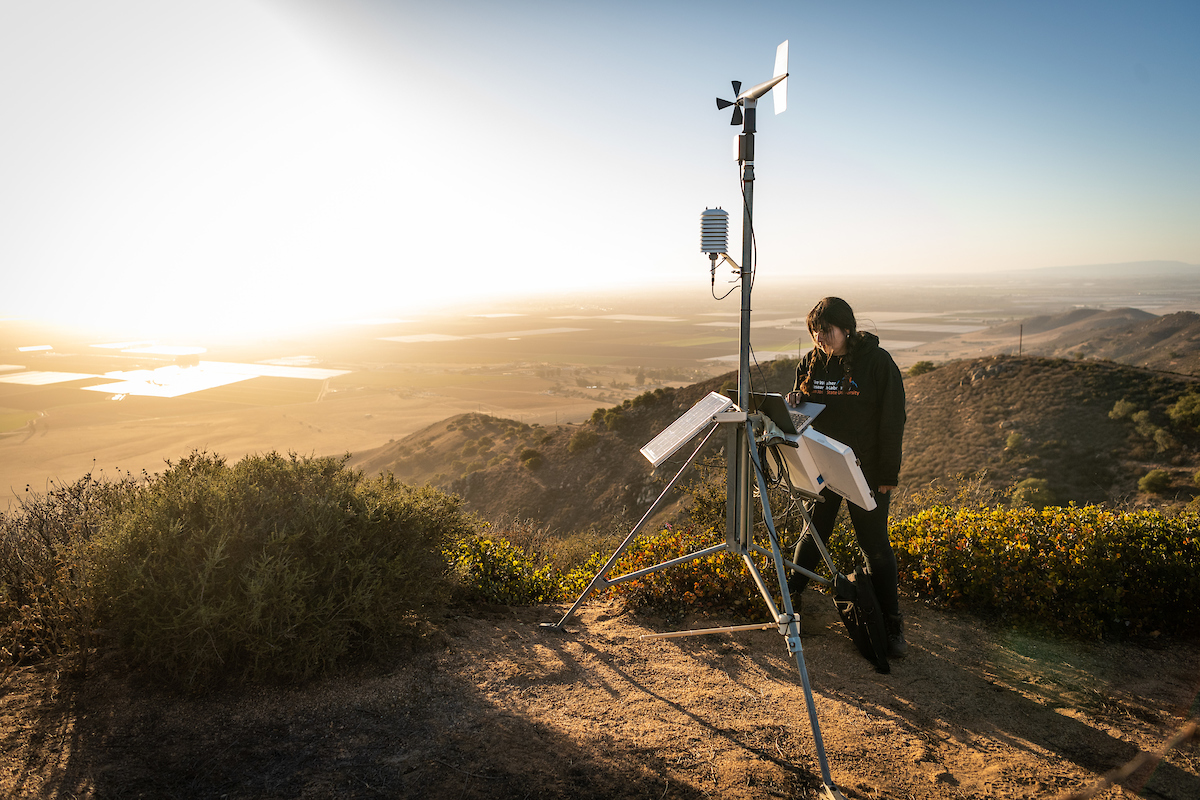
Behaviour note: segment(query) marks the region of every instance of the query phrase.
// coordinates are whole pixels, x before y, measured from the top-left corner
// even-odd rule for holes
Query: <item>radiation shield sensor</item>
[[[710,260],[715,261],[727,252],[728,246],[728,213],[719,207],[714,209],[706,209],[701,215],[701,251],[709,256]]]

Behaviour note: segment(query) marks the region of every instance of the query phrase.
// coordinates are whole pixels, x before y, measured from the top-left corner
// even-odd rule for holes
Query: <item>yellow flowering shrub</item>
[[[741,557],[725,551],[664,569],[611,588],[612,596],[624,599],[631,607],[646,607],[670,612],[699,611],[719,611],[741,616],[748,614],[762,616],[764,605]],[[710,529],[678,528],[668,526],[659,531],[639,536],[619,559],[608,576],[617,577],[710,547],[724,540],[724,534]],[[777,584],[773,569],[767,570],[764,559],[756,559],[768,587]]]
[[[1200,515],[1190,511],[1173,517],[1155,510],[1115,511],[1097,506],[1030,508],[955,508],[936,505],[892,524],[892,537],[899,567],[901,584],[922,597],[1006,621],[1039,624],[1072,635],[1094,638],[1106,633],[1195,633],[1200,627],[1200,535]]]

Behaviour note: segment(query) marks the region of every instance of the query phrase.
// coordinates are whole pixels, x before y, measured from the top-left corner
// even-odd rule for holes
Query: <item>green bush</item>
[[[571,437],[568,443],[568,452],[575,453],[591,447],[597,443],[599,439],[598,434],[593,430],[589,428],[582,428],[574,433]]]
[[[606,428],[611,431],[617,431],[622,429],[625,425],[627,420],[624,416],[620,407],[615,407],[604,412],[603,421]]]
[[[92,631],[96,626],[96,610],[91,585],[91,570],[82,550],[110,517],[128,505],[136,495],[142,482],[127,473],[114,479],[96,477],[90,473],[70,484],[53,484],[46,494],[30,493],[20,500],[14,510],[0,514],[0,676],[15,666],[31,663],[48,657],[69,655],[76,659],[76,671],[86,671]]]
[[[1124,419],[1130,417],[1137,412],[1137,406],[1131,402],[1123,399],[1115,402],[1113,407],[1109,413],[1109,417],[1115,420]]]
[[[1106,633],[1162,633],[1194,634],[1200,624],[1200,575],[1194,565],[1200,562],[1200,514],[1191,511],[1170,518],[1157,511],[1117,512],[1095,506],[1060,508],[993,508],[959,509],[939,505],[893,523],[892,534],[902,584],[925,598],[1002,620],[1046,627],[1075,636],[1096,637]]]
[[[667,399],[671,394],[667,391],[660,387],[658,389],[647,391],[633,398],[630,405],[634,408],[639,408],[653,405]]]
[[[1147,410],[1138,411],[1131,415],[1130,419],[1134,424],[1134,428],[1137,433],[1149,440],[1155,440],[1158,434],[1164,430],[1154,422],[1151,413]]]
[[[572,568],[562,575],[559,590],[560,599],[573,602],[587,587],[592,579],[602,568],[607,561],[609,553],[597,552],[589,557],[587,561]]]
[[[137,662],[192,687],[237,678],[302,678],[323,671],[343,659],[385,644],[420,604],[439,598],[446,588],[444,547],[475,529],[475,523],[459,511],[459,500],[429,487],[415,488],[398,483],[391,476],[368,480],[337,459],[270,455],[248,457],[231,468],[218,456],[195,452],[149,483],[93,542],[94,582],[107,629]]]
[[[520,605],[547,602],[558,599],[560,593],[560,577],[551,565],[537,566],[536,557],[527,553],[504,539],[494,539],[477,536],[462,539],[453,550],[455,568],[463,585],[481,599],[497,604]]]
[[[1157,453],[1167,453],[1175,451],[1180,447],[1180,443],[1170,432],[1162,428],[1160,428],[1154,432],[1153,439],[1155,443]]]
[[[1047,480],[1042,478],[1027,478],[1017,483],[1011,493],[1012,504],[1016,506],[1030,506],[1040,509],[1053,504],[1056,500]]]
[[[1138,481],[1138,487],[1140,491],[1155,494],[1163,492],[1170,486],[1171,480],[1170,474],[1164,470],[1160,469],[1152,469]]]
[[[544,463],[544,459],[541,453],[537,450],[526,448],[520,452],[519,459],[523,465],[531,470],[536,470]]]
[[[1168,417],[1178,426],[1190,431],[1200,431],[1200,394],[1189,392],[1179,398],[1167,411]]]
[[[926,360],[921,360],[916,362],[909,368],[907,373],[910,377],[914,377],[934,371],[937,367],[933,362]]]

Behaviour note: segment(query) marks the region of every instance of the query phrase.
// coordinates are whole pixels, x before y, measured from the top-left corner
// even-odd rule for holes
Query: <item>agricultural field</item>
[[[31,421],[37,418],[37,413],[0,407],[0,433],[3,433],[16,430],[23,428]]]

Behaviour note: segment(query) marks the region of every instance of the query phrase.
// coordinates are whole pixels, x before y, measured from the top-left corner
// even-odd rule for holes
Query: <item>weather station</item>
[[[643,639],[677,637],[775,628],[784,638],[799,672],[819,765],[823,798],[845,800],[831,777],[803,652],[799,614],[793,608],[787,581],[793,571],[831,589],[840,614],[860,652],[882,673],[888,670],[883,622],[868,581],[840,572],[819,536],[813,536],[831,578],[797,566],[800,542],[812,528],[810,509],[826,488],[869,510],[876,504],[852,449],[811,429],[810,425],[824,407],[812,403],[789,406],[781,395],[754,391],[751,382],[751,299],[756,267],[753,221],[754,145],[758,100],[771,92],[776,115],[787,107],[788,41],[777,47],[773,77],[742,92],[740,82],[733,81],[735,100],[716,99],[718,110],[734,107],[731,124],[743,128],[734,140],[734,154],[740,166],[743,226],[740,266],[728,253],[728,213],[718,207],[701,213],[701,251],[709,257],[714,298],[717,266],[728,262],[740,287],[739,371],[736,397],[712,391],[640,450],[656,470],[689,443],[698,442],[661,493],[559,621],[543,625],[560,631],[590,595],[621,583],[726,551],[740,557],[766,606],[770,622],[644,635]],[[726,540],[680,557],[614,577],[608,574],[722,427],[725,431],[726,481]],[[804,525],[789,559],[775,525],[768,493],[772,486],[782,487],[798,504]]]

